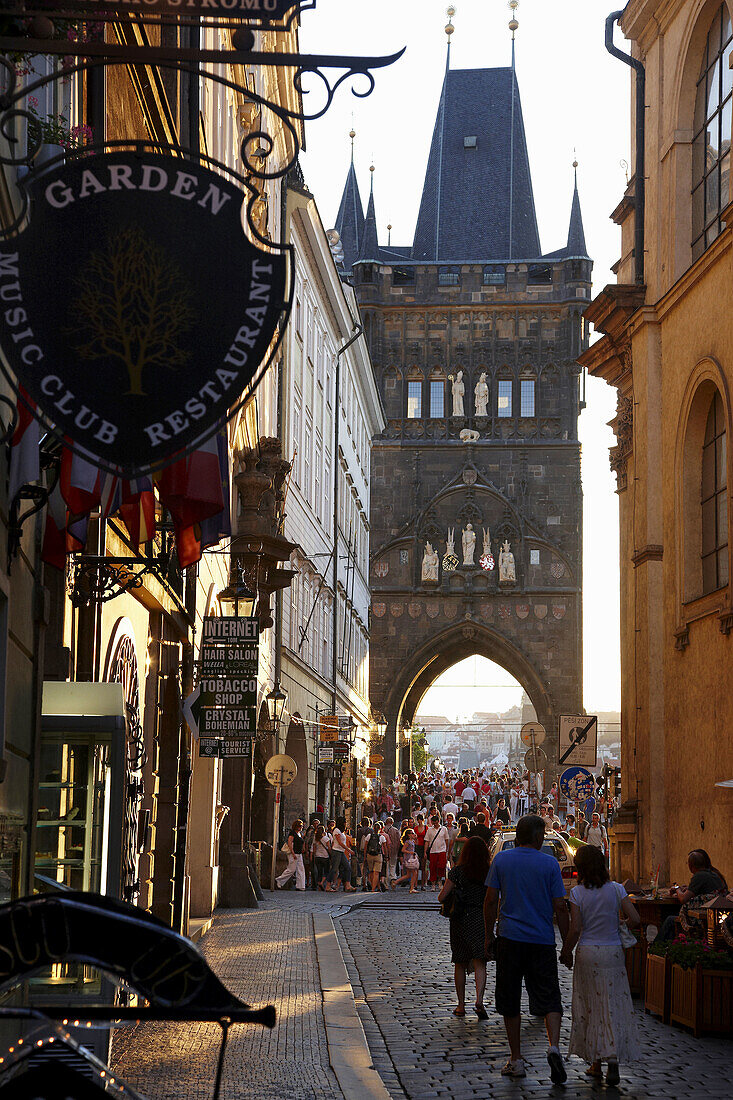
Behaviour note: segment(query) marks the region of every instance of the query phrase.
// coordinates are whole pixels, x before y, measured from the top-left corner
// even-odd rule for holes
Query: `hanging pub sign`
[[[25,176],[30,208],[20,234],[0,242],[0,364],[12,385],[25,390],[41,423],[101,468],[130,480],[196,448],[215,433],[266,367],[276,331],[287,315],[287,260],[283,254],[261,251],[245,237],[242,226],[243,189],[200,164],[149,153],[117,152],[85,157]]]

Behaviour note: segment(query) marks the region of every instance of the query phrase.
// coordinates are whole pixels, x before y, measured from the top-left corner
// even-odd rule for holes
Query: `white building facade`
[[[315,202],[301,183],[293,182],[289,195],[290,241],[294,249],[295,301],[283,358],[282,384],[284,457],[293,464],[286,505],[285,537],[299,546],[291,561],[298,574],[282,599],[282,686],[287,690],[290,719],[286,751],[295,758],[302,773],[285,798],[284,820],[306,816],[321,805],[327,814],[342,809],[338,799],[341,786],[330,766],[318,766],[318,723],[321,715],[351,716],[356,727],[354,757],[364,765],[369,734],[369,522],[371,438],[385,423],[365,340],[359,334],[359,312],[352,289],[340,278]]]

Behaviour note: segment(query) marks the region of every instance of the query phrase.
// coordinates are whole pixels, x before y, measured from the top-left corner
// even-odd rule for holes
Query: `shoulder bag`
[[[453,883],[453,888],[451,891],[440,905],[441,915],[450,920],[458,919],[463,916],[465,909],[463,892],[459,886],[452,880],[448,880]]]
[[[618,922],[618,928],[621,945],[624,950],[628,950],[637,946],[637,938],[625,923],[621,921],[620,912],[620,908],[622,900],[621,896],[617,888],[617,884],[614,882],[614,890],[617,896],[617,903],[619,915]]]

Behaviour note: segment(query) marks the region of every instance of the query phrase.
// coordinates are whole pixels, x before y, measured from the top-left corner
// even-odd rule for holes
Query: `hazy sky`
[[[351,119],[357,132],[355,159],[364,203],[369,195],[369,163],[375,163],[375,199],[381,242],[386,243],[388,222],[393,225],[392,242],[407,245],[412,241],[444,70],[446,7],[444,0],[318,0],[316,10],[303,13],[300,45],[304,52],[382,55],[407,47],[407,54],[391,68],[376,73],[376,89],[368,99],[358,99],[343,85],[326,117],[309,125],[303,168],[327,229],[334,223],[349,164]],[[542,245],[547,253],[565,245],[572,197],[574,149],[579,161],[579,185],[588,247],[594,262],[594,294],[613,279],[610,269],[619,256],[620,234],[608,217],[619,202],[627,179],[621,162],[629,158],[629,69],[605,52],[603,21],[613,6],[599,0],[570,4],[549,0],[522,0],[518,11],[517,66]],[[618,506],[607,456],[614,437],[606,425],[615,413],[615,392],[601,382],[588,380],[588,407],[581,418],[585,504],[585,665],[584,698],[589,711],[619,707]],[[452,51],[453,68],[505,66],[510,63],[509,9],[505,0],[458,0]],[[478,709],[503,710],[510,691],[487,689]],[[459,667],[449,673],[458,685],[466,680]],[[456,700],[457,711],[474,710]]]

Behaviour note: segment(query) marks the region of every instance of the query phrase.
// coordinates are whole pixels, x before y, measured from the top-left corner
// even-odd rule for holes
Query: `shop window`
[[[722,229],[721,214],[730,202],[730,150],[733,103],[733,75],[729,65],[733,43],[733,32],[727,4],[721,3],[709,30],[697,86],[694,126],[693,154],[692,205],[693,239],[692,244],[693,260],[697,259],[720,233]]]
[[[419,419],[422,415],[422,383],[419,381],[408,381],[407,417],[411,419]]]
[[[707,419],[702,454],[701,500],[702,568],[703,593],[714,591],[728,583],[728,502],[727,479],[727,440],[723,404],[719,393],[716,389],[711,402]]]

